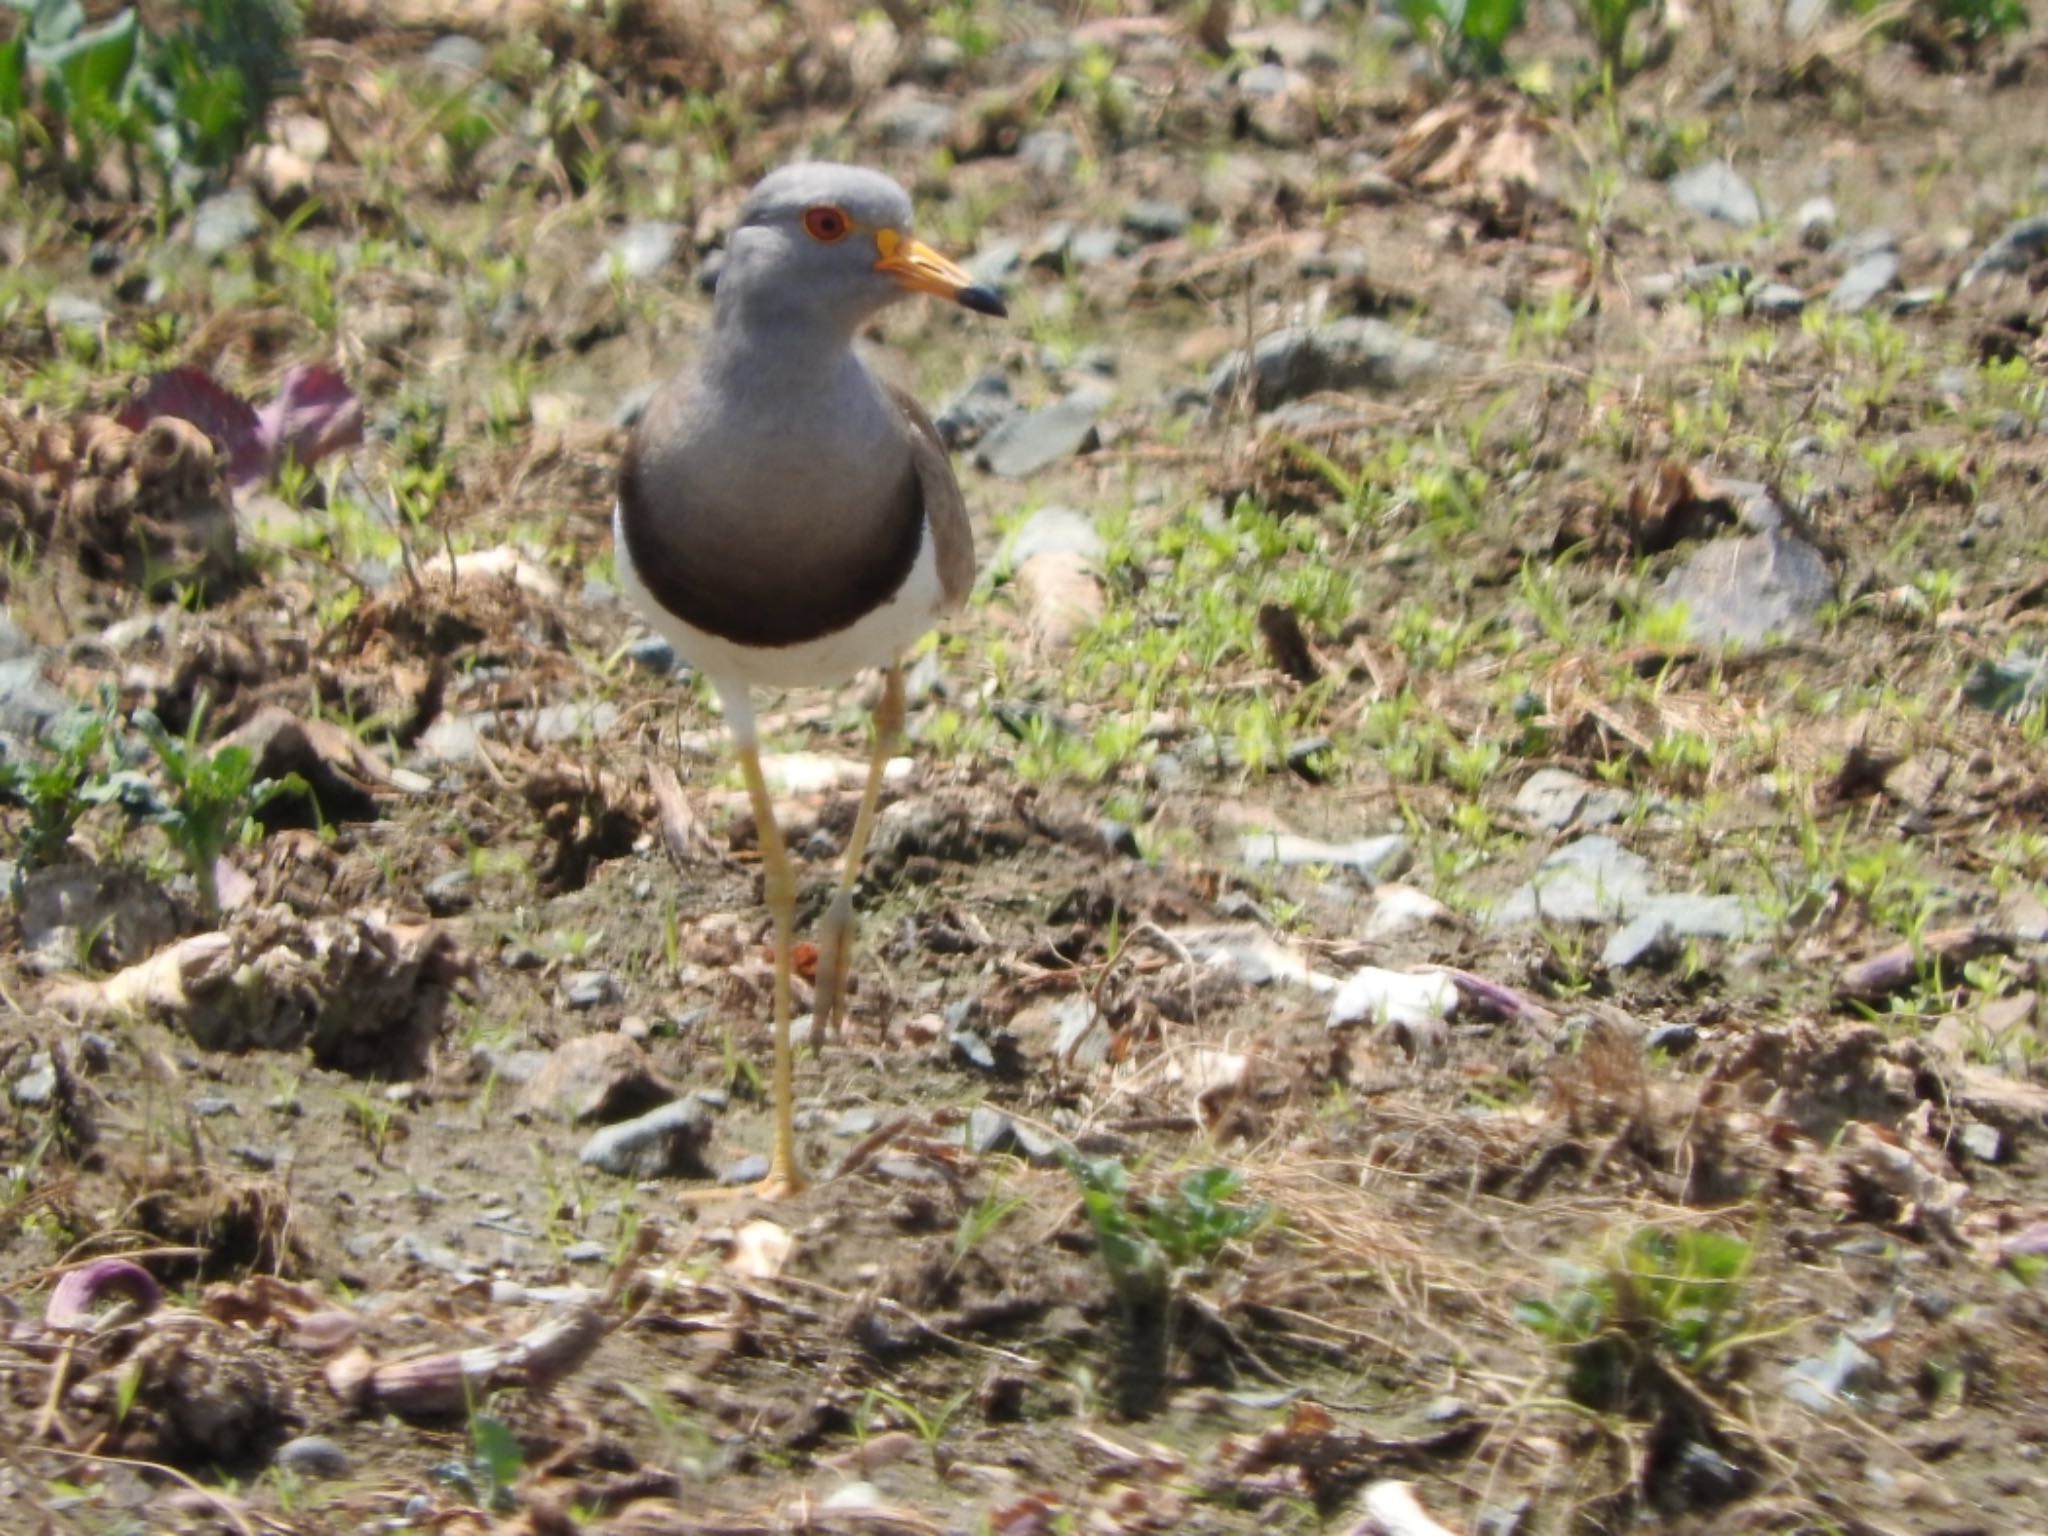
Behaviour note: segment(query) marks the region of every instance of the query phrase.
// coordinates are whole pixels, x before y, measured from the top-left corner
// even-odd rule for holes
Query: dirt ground
[[[269,139],[197,213],[30,183],[0,203],[0,528],[9,537],[0,732],[7,763],[48,764],[94,720],[74,821],[38,838],[53,792],[18,787],[0,817],[13,894],[0,944],[0,1531],[1386,1532],[1390,1483],[1460,1536],[1622,1531],[2048,1532],[2048,1058],[2037,972],[2048,947],[2048,74],[2047,21],[1971,45],[1906,3],[1864,13],[1688,6],[1637,21],[1635,70],[1606,91],[1571,11],[1538,5],[1491,82],[1447,80],[1402,24],[1351,5],[526,5],[311,5]],[[982,558],[974,601],[910,666],[911,726],[863,877],[850,1030],[797,1063],[803,1195],[760,1202],[771,969],[752,818],[709,691],[666,664],[612,584],[609,487],[633,408],[708,324],[718,239],[754,178],[805,153],[888,168],[917,194],[921,233],[1006,290],[1008,321],[904,304],[864,343],[937,410],[993,373],[1002,425],[947,413]],[[865,754],[871,682],[760,700],[808,938],[836,880]],[[175,738],[241,744],[278,797],[233,796],[214,915],[181,847]]]

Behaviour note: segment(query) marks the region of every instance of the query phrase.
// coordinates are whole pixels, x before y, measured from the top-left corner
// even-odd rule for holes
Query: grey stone
[[[451,916],[467,909],[474,900],[473,879],[468,868],[459,867],[444,871],[427,883],[422,892],[422,898],[430,914],[437,917]]]
[[[935,415],[934,423],[948,448],[956,451],[974,445],[1001,423],[1019,413],[1007,376],[998,370],[981,374],[965,389],[948,400]]]
[[[1784,318],[1795,317],[1804,311],[1807,301],[1805,296],[1800,290],[1786,283],[1770,282],[1761,285],[1749,294],[1748,303],[1751,313],[1768,318]]]
[[[1677,957],[1677,938],[1670,923],[1655,913],[1643,913],[1614,930],[1603,949],[1600,963],[1610,970],[1628,969],[1644,965],[1661,967]]]
[[[659,635],[649,634],[640,637],[628,645],[623,654],[625,659],[636,668],[659,675],[667,675],[677,670],[679,659],[671,642]]]
[[[233,1100],[221,1095],[204,1095],[192,1099],[190,1107],[194,1113],[203,1118],[216,1118],[229,1115],[239,1116],[239,1110]]]
[[[718,1183],[727,1186],[736,1186],[757,1183],[766,1178],[770,1167],[770,1161],[764,1154],[750,1154],[729,1165],[718,1177]]]
[[[1662,1025],[1652,1030],[1644,1041],[1646,1051],[1660,1051],[1668,1055],[1678,1055],[1691,1050],[1698,1041],[1699,1031],[1697,1025],[1682,1022]]]
[[[263,220],[259,203],[253,191],[243,188],[232,188],[205,199],[193,213],[190,236],[194,248],[204,256],[214,257],[251,241],[263,230]]]
[[[318,1435],[306,1435],[289,1440],[277,1450],[272,1462],[280,1469],[299,1476],[323,1479],[337,1479],[347,1477],[351,1469],[350,1460],[341,1446],[330,1438]]]
[[[54,1064],[47,1052],[37,1052],[30,1059],[28,1069],[12,1084],[11,1095],[17,1105],[25,1108],[36,1109],[47,1107],[55,1098],[57,1079]]]
[[[61,963],[75,963],[82,946],[89,946],[93,963],[113,970],[139,962],[179,936],[180,911],[165,891],[136,868],[80,862],[47,866],[22,875],[16,894],[25,949]]]
[[[972,1111],[965,1133],[965,1145],[975,1156],[1016,1155],[1037,1168],[1059,1167],[1067,1143],[1021,1124],[1008,1115],[987,1105],[980,1105]]]
[[[1821,608],[1835,597],[1834,581],[1823,556],[1812,545],[1786,531],[1710,541],[1698,549],[1667,578],[1661,591],[1666,602],[1686,605],[1688,638],[1707,643],[1755,644],[1770,635],[1803,632]]]
[[[1124,211],[1121,222],[1124,229],[1145,243],[1155,243],[1178,238],[1185,233],[1191,221],[1190,211],[1183,205],[1170,200],[1155,198],[1143,198],[1132,203]]]
[[[1015,240],[997,239],[980,246],[964,264],[977,283],[1006,292],[1013,288],[1025,271],[1024,248]]]
[[[41,655],[32,652],[0,662],[0,732],[31,739],[40,737],[49,723],[72,707],[70,701],[47,681],[43,673]]]
[[[1561,768],[1548,767],[1534,771],[1518,790],[1512,806],[1515,813],[1545,829],[1561,830],[1574,824],[1587,829],[1619,821],[1630,809],[1632,797],[1622,790],[1599,785]]]
[[[1098,440],[1096,426],[1108,402],[1103,392],[1084,389],[1070,394],[1051,405],[1029,413],[1008,418],[987,435],[977,451],[976,462],[986,471],[1004,478],[1026,478],[1087,449]]]
[[[1828,295],[1829,308],[1841,313],[1860,312],[1897,283],[1900,266],[1898,255],[1891,250],[1876,250],[1862,256],[1854,262]]]
[[[1104,551],[1103,541],[1093,522],[1086,514],[1068,507],[1043,506],[1026,520],[1007,543],[1004,553],[1004,564],[1014,570],[1036,555],[1051,553],[1073,554],[1091,563],[1099,561]]]
[[[1890,307],[1894,314],[1903,316],[1921,313],[1934,309],[1943,303],[1947,296],[1945,289],[1935,286],[1922,286],[1897,292],[1892,298]]]
[[[1122,240],[1119,232],[1106,226],[1086,226],[1075,232],[1066,249],[1067,259],[1077,271],[1085,271],[1116,259],[1122,252]]]
[[[883,143],[921,149],[936,148],[952,139],[959,121],[959,113],[955,107],[910,90],[899,89],[882,99],[868,114],[868,125]]]
[[[488,67],[488,51],[483,43],[474,38],[459,34],[448,34],[437,39],[425,52],[424,61],[430,69],[441,74],[460,78],[481,75]]]
[[[44,313],[45,324],[52,331],[71,329],[97,331],[108,322],[110,315],[106,307],[92,296],[65,292],[52,293],[46,303]]]
[[[1112,1035],[1106,1019],[1091,1001],[1085,998],[1069,998],[1057,1005],[1052,1012],[1057,1031],[1054,1050],[1059,1061],[1070,1067],[1084,1070],[1099,1066],[1107,1061]]]
[[[1682,172],[1668,181],[1667,188],[1674,201],[1687,211],[1741,228],[1748,228],[1760,222],[1763,216],[1762,205],[1754,189],[1725,162],[1711,161]]]
[[[580,1011],[617,1003],[622,1000],[623,992],[617,977],[607,970],[589,969],[570,973],[562,981],[562,999],[567,1008]]]
[[[1845,1334],[1837,1337],[1826,1356],[1805,1358],[1786,1368],[1784,1374],[1786,1394],[1802,1406],[1819,1413],[1832,1413],[1844,1400],[1882,1385],[1883,1367],[1877,1359]]]
[[[1048,182],[1062,182],[1068,177],[1078,158],[1078,148],[1073,135],[1063,129],[1047,128],[1027,133],[1018,143],[1018,159],[1031,171]]]
[[[1838,220],[1836,207],[1832,199],[1826,196],[1817,196],[1804,201],[1795,213],[1792,222],[1803,244],[1811,249],[1824,250],[1835,240]]]
[[[1432,342],[1409,335],[1378,319],[1348,318],[1315,328],[1293,327],[1265,336],[1247,352],[1235,352],[1218,363],[1209,376],[1206,386],[1211,400],[1222,405],[1233,399],[1249,377],[1254,406],[1261,411],[1326,390],[1400,391],[1439,366],[1442,351]]]
[[[2015,274],[2025,272],[2035,261],[2048,254],[2048,211],[2017,220],[2007,227],[1968,268],[1958,282],[1958,289],[1963,288],[1984,277],[1995,274]]]
[[[849,1138],[864,1136],[874,1131],[880,1120],[875,1110],[865,1106],[856,1106],[843,1111],[832,1124],[829,1133],[836,1137]]]
[[[1395,874],[1406,859],[1410,842],[1404,834],[1392,833],[1340,843],[1326,842],[1290,834],[1261,832],[1240,837],[1239,859],[1249,867],[1281,867],[1328,866],[1353,872],[1373,881]]]
[[[586,280],[594,284],[607,284],[616,276],[628,282],[644,282],[658,275],[672,263],[684,237],[680,224],[664,221],[637,221],[628,225],[611,243],[606,252],[595,259],[586,270]]]
[[[1961,1150],[1974,1160],[1986,1164],[1998,1164],[2005,1160],[2008,1150],[2005,1135],[1999,1127],[1979,1122],[1973,1122],[1961,1128],[1956,1139]]]
[[[711,1115],[694,1096],[687,1096],[635,1118],[604,1127],[592,1135],[579,1151],[579,1162],[622,1177],[650,1178],[668,1176],[706,1179],[713,1175],[702,1155],[712,1129]]]
[[[593,1240],[583,1240],[569,1245],[562,1252],[563,1259],[570,1263],[601,1263],[609,1257],[610,1251],[604,1243]]]
[[[1594,923],[1624,919],[1651,895],[1649,862],[1603,835],[1590,835],[1558,849],[1542,862],[1534,879],[1510,895],[1491,915],[1495,926],[1537,922]]]
[[[1747,263],[1729,260],[1692,263],[1680,272],[1681,286],[1688,292],[1702,289],[1725,283],[1737,288],[1747,287],[1753,279],[1753,272]]]
[[[1362,930],[1362,937],[1368,942],[1385,943],[1452,920],[1450,909],[1429,894],[1411,886],[1390,883],[1379,886],[1374,892],[1372,906]]]

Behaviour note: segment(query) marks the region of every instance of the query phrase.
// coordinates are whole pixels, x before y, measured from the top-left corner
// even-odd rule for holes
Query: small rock
[[[1067,244],[1066,251],[1067,260],[1076,271],[1086,271],[1114,260],[1122,253],[1122,240],[1118,231],[1106,226],[1094,225],[1079,229]]]
[[[856,1106],[841,1113],[830,1128],[830,1134],[842,1138],[856,1138],[870,1134],[880,1122],[876,1110],[863,1106]]]
[[[570,1245],[561,1252],[564,1260],[573,1264],[604,1262],[610,1256],[610,1251],[605,1244],[594,1240],[583,1240]]]
[[[1674,176],[1666,185],[1670,195],[1680,207],[1699,216],[1714,219],[1742,228],[1750,227],[1760,222],[1763,216],[1762,205],[1754,189],[1725,162],[1710,161]]]
[[[642,1178],[664,1177],[710,1178],[713,1171],[704,1163],[703,1152],[712,1130],[711,1115],[694,1096],[686,1096],[638,1117],[603,1128],[590,1137],[579,1152],[579,1162],[618,1176]]]
[[[1006,239],[997,239],[981,245],[964,264],[976,282],[1006,293],[1012,289],[1023,275],[1025,268],[1024,250],[1018,242]]]
[[[1019,1123],[1007,1115],[987,1105],[981,1105],[971,1112],[965,1135],[965,1145],[977,1157],[1009,1154],[1020,1157],[1035,1167],[1048,1168],[1060,1165],[1065,1144]]]
[[[867,125],[884,144],[920,149],[934,149],[953,139],[959,122],[959,111],[950,104],[930,98],[912,89],[902,88],[881,97],[866,114]]]
[[[1047,128],[1028,133],[1019,140],[1017,154],[1022,164],[1047,183],[1060,183],[1065,181],[1078,158],[1078,148],[1073,135],[1063,129]]]
[[[474,900],[473,879],[467,867],[458,867],[443,872],[427,883],[422,892],[422,898],[430,914],[437,917],[446,917],[465,911]]]
[[[254,192],[245,188],[232,188],[203,200],[194,211],[190,231],[191,243],[203,256],[214,257],[253,240],[263,229],[262,211]]]
[[[1896,285],[1900,268],[1899,258],[1894,251],[1882,249],[1873,251],[1857,259],[1831,291],[1828,298],[1829,307],[1839,313],[1856,313],[1866,308],[1880,295]]]
[[[1803,1407],[1822,1414],[1832,1413],[1844,1399],[1876,1387],[1884,1380],[1881,1362],[1846,1335],[1838,1336],[1826,1357],[1809,1357],[1785,1369],[1786,1394]]]
[[[1348,318],[1315,328],[1293,327],[1265,336],[1249,351],[1229,354],[1211,370],[1206,386],[1211,402],[1227,405],[1249,380],[1254,408],[1263,411],[1319,392],[1361,389],[1376,392],[1399,392],[1438,366],[1442,353],[1434,343],[1409,335],[1383,321],[1367,318]]]
[[[1397,883],[1378,885],[1373,894],[1372,906],[1362,930],[1362,938],[1368,942],[1385,943],[1429,927],[1451,922],[1453,916],[1449,908],[1429,894],[1414,887]]]
[[[657,276],[671,264],[682,242],[684,231],[680,224],[663,221],[637,221],[628,225],[611,243],[606,252],[591,262],[585,273],[586,282],[601,285],[619,279],[629,282],[644,282]]]
[[[1782,282],[1771,282],[1760,285],[1748,295],[1747,303],[1751,313],[1766,318],[1785,318],[1796,317],[1804,311],[1807,302],[1805,295],[1798,289]]]
[[[424,61],[428,68],[438,74],[460,80],[482,75],[488,67],[489,55],[483,43],[474,38],[457,33],[439,37],[425,52]]]
[[[766,1178],[770,1167],[770,1160],[764,1155],[750,1154],[730,1165],[718,1177],[718,1182],[726,1187],[758,1183]]]
[[[2048,253],[2048,212],[2032,214],[2009,225],[1971,265],[1957,283],[1959,290],[1988,275],[2024,273],[2037,260]]]
[[[980,375],[964,390],[947,401],[934,417],[934,423],[948,448],[957,451],[974,445],[995,428],[1019,412],[1007,376],[998,370]]]
[[[192,1099],[190,1107],[194,1113],[203,1118],[215,1118],[227,1115],[239,1115],[238,1108],[232,1099],[219,1095],[205,1095]]]
[[[30,1058],[28,1069],[12,1084],[11,1095],[16,1104],[24,1108],[35,1109],[45,1108],[54,1100],[57,1086],[57,1078],[54,1064],[47,1052],[37,1052]]]
[[[1669,920],[1654,912],[1646,912],[1623,925],[1612,934],[1603,949],[1600,962],[1610,970],[1623,970],[1639,966],[1664,967],[1677,958],[1679,951],[1677,937]]]
[[[1824,195],[1805,200],[1795,213],[1792,223],[1802,243],[1809,249],[1824,250],[1835,240],[1837,228],[1837,211],[1832,199]]]
[[[616,976],[607,971],[593,969],[571,972],[564,976],[561,989],[564,1006],[572,1010],[580,1011],[618,1003],[623,999],[623,990]]]
[[[1679,1056],[1689,1051],[1698,1043],[1699,1031],[1697,1024],[1680,1022],[1662,1025],[1652,1030],[1644,1040],[1645,1051],[1661,1052],[1669,1056]]]
[[[105,306],[90,296],[64,292],[52,293],[46,302],[44,312],[45,326],[54,333],[69,329],[96,332],[108,322],[110,315]]]
[[[1995,1165],[2005,1161],[2008,1149],[2005,1135],[1998,1127],[1980,1122],[1973,1122],[1961,1128],[1956,1139],[1960,1149],[1976,1162]]]
[[[679,658],[671,642],[659,635],[649,634],[640,637],[628,645],[623,654],[625,659],[636,668],[660,676],[672,674],[679,667]]]
[[[1666,601],[1685,605],[1687,637],[1705,643],[1755,644],[1774,634],[1801,633],[1835,594],[1834,580],[1820,551],[1788,531],[1713,540],[1701,546],[1667,578],[1662,591]]]
[[[1134,202],[1124,211],[1121,222],[1124,229],[1145,243],[1155,243],[1175,239],[1185,234],[1191,221],[1190,212],[1184,205],[1164,199],[1144,198]]]
[[[1561,830],[1574,825],[1589,829],[1617,821],[1629,813],[1633,797],[1621,790],[1597,784],[1561,768],[1542,768],[1531,774],[1517,792],[1512,807],[1516,814],[1547,830]]]
[[[1004,478],[1025,478],[1091,447],[1098,441],[1096,425],[1108,402],[1106,394],[1083,388],[1047,407],[1005,420],[982,441],[975,460],[985,470]]]
[[[273,1462],[279,1469],[298,1476],[325,1479],[337,1479],[349,1476],[351,1466],[348,1456],[339,1444],[325,1436],[309,1435],[289,1440],[276,1451]]]
[[[1344,982],[1334,996],[1326,1025],[1333,1029],[1362,1022],[1407,1025],[1439,1021],[1448,1017],[1456,1006],[1458,994],[1454,980],[1439,972],[1412,974],[1368,966],[1360,969]]]
[[[1057,553],[1071,554],[1091,563],[1101,560],[1104,549],[1103,541],[1092,520],[1085,513],[1064,506],[1048,505],[1033,513],[1008,540],[1004,553],[1006,563],[1015,569],[1040,554]]]
[[[1351,871],[1371,881],[1393,874],[1407,856],[1410,841],[1404,834],[1390,833],[1340,844],[1324,842],[1291,834],[1264,832],[1244,835],[1240,840],[1239,859],[1249,867],[1280,867],[1327,866]]]
[[[547,1055],[524,1083],[518,1102],[528,1112],[549,1115],[575,1123],[612,1122],[636,1115],[674,1099],[674,1089],[661,1077],[641,1046],[617,1034],[594,1034],[570,1038]],[[507,1081],[519,1081],[520,1064],[514,1059],[527,1053],[513,1053],[493,1061],[494,1070]]]
[[[1599,922],[1620,919],[1650,895],[1650,867],[1647,861],[1602,834],[1583,837],[1554,852],[1542,862],[1534,879],[1513,893],[1493,912],[1491,921],[1497,926],[1534,922]]]
[[[48,724],[71,708],[71,702],[45,679],[40,654],[31,653],[0,662],[0,732],[28,739],[40,739]]]

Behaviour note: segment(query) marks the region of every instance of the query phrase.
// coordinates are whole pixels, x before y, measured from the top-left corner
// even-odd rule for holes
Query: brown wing
[[[884,386],[909,425],[913,460],[922,493],[923,506],[947,610],[963,604],[973,585],[976,567],[972,533],[964,500],[950,462],[948,451],[933,421],[912,395],[890,383]]]

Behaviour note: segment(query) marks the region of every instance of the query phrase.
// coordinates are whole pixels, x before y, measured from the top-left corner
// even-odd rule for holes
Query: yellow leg
[[[846,983],[850,967],[853,920],[852,896],[873,826],[885,767],[901,734],[905,718],[905,699],[900,668],[893,664],[885,670],[882,696],[873,714],[870,764],[861,804],[846,848],[840,883],[820,928],[812,1040],[815,1051],[828,1030],[836,1039],[843,1027],[846,1008]]]
[[[791,961],[795,899],[795,878],[764,779],[757,744],[742,739],[739,749],[740,764],[754,811],[764,877],[764,893],[774,924],[775,971],[773,1009],[774,1049],[772,1080],[774,1135],[769,1172],[755,1194],[776,1200],[802,1191],[806,1182],[799,1166],[795,1147],[791,1026]]]

